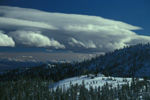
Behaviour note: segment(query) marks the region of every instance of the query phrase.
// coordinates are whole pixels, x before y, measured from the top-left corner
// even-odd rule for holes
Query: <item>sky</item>
[[[16,52],[32,52],[60,53],[85,53],[89,54],[93,53],[95,54],[99,53],[112,51],[116,49],[122,48],[125,46],[132,45],[140,43],[146,43],[150,42],[150,22],[150,0],[92,0],[94,1],[88,0],[42,0],[1,0],[0,3],[0,52],[7,52],[11,53]]]

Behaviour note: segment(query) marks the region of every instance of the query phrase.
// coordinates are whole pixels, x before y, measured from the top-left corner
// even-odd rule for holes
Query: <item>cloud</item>
[[[23,30],[19,30],[14,32],[9,33],[9,34],[14,40],[17,44],[25,45],[29,46],[42,47],[48,47],[63,48],[64,50],[65,46],[61,44],[57,41],[52,38],[50,39],[46,36],[42,35],[41,32],[37,31],[39,32],[27,31]]]
[[[68,28],[84,30],[86,29],[93,30],[97,30],[94,28],[100,28],[100,26],[117,27],[129,30],[134,30],[141,29],[141,28],[136,26],[130,25],[120,21],[116,21],[95,16],[82,15],[72,14],[54,13],[46,12],[38,10],[25,8],[14,7],[4,6],[0,6],[0,14],[5,18],[11,18],[24,20],[42,22],[56,27],[61,29]]]
[[[94,41],[87,41],[84,43],[73,38],[70,38],[69,41],[69,45],[74,46],[75,48],[75,46],[87,48],[96,48],[96,45],[92,42]]]
[[[15,45],[15,43],[12,38],[5,34],[4,33],[4,32],[0,30],[0,46],[7,46],[14,47]]]
[[[22,19],[8,18],[0,17],[0,24],[4,24],[2,25],[9,27],[7,26],[12,26],[25,27],[25,26],[28,27],[44,28],[47,29],[57,29],[55,27],[46,23],[35,21],[21,20]]]
[[[7,35],[10,36],[15,40],[16,44],[16,46],[21,45],[31,46],[42,47],[54,47],[57,49],[62,48],[68,50],[66,51],[85,52],[103,52],[112,51],[112,50],[121,48],[127,45],[150,42],[150,37],[136,34],[133,30],[138,30],[143,28],[136,26],[128,24],[124,22],[109,19],[103,18],[99,16],[92,16],[86,15],[72,14],[56,13],[46,12],[34,9],[20,8],[18,7],[0,6],[0,28],[3,28],[3,30],[9,30],[11,34]],[[15,32],[14,31],[14,30],[20,30]]]
[[[85,43],[85,47],[88,48],[96,48],[96,46],[92,40],[90,41],[89,39],[89,41]]]
[[[82,46],[83,47],[86,45],[84,44],[80,41],[77,40],[73,38],[70,38],[70,40],[69,44],[72,46],[76,46],[76,45],[80,47]]]

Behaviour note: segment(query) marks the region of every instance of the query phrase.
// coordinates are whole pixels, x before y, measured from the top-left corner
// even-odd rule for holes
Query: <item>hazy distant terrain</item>
[[[0,59],[6,58],[10,59],[23,60],[36,60],[40,61],[55,60],[59,60],[74,61],[81,61],[85,59],[90,59],[90,58],[95,56],[97,54],[92,53],[94,54],[91,54],[87,53],[89,54],[83,53],[46,53],[42,52],[30,53],[9,53],[11,52],[7,53],[6,52],[4,53],[0,53]]]
[[[21,67],[35,66],[40,65],[45,63],[54,62],[67,62],[82,61],[86,59],[91,59],[89,58],[94,57],[97,55],[95,54],[78,53],[46,53],[42,52],[30,53],[13,53],[3,52],[5,53],[0,53],[0,69],[9,69]]]
[[[6,52],[4,53],[0,53],[0,59],[5,59],[3,58],[13,60],[13,59],[16,60],[28,60],[32,61],[30,60],[45,61],[54,60],[59,61],[63,60],[70,61],[81,61],[85,59],[90,59],[90,58],[95,56],[97,54],[92,53],[94,54],[91,54],[87,53],[89,54],[83,53],[46,53],[42,52],[30,53],[9,53],[11,52],[7,53]]]

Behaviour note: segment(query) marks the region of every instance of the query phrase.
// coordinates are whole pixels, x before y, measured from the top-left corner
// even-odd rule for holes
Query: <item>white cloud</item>
[[[69,45],[74,46],[75,48],[75,46],[87,48],[96,48],[96,45],[93,43],[94,42],[89,40],[85,42],[84,43],[80,41],[75,39],[76,38],[70,38],[69,41]]]
[[[43,47],[48,47],[63,48],[64,50],[65,46],[61,44],[57,41],[52,38],[50,39],[46,36],[42,35],[41,32],[26,31],[24,30],[20,30],[13,32],[9,33],[10,36],[14,39],[17,44],[27,45],[28,46]]]
[[[0,46],[7,46],[14,47],[15,45],[15,43],[12,38],[5,34],[4,33],[4,32],[0,30]]]
[[[0,17],[0,24],[3,24],[5,27],[7,24],[7,28],[9,26],[14,26],[23,27],[27,26],[25,27],[34,27],[39,28],[52,29],[58,29],[53,26],[49,24],[41,22],[35,21],[24,20],[12,18],[8,18]]]
[[[89,41],[86,42],[85,45],[86,48],[96,48],[96,46],[94,42],[89,40]]]
[[[82,46],[83,47],[86,45],[84,44],[80,41],[77,40],[73,38],[70,38],[69,44],[72,46],[76,46],[76,45],[80,47]]]
[[[107,19],[97,16],[80,15],[74,14],[53,13],[32,9],[22,8],[16,7],[0,6],[0,28],[10,28],[14,26],[13,30],[24,30],[24,32],[19,31],[15,32],[11,32],[10,36],[12,36],[15,41],[17,45],[24,45],[42,47],[52,46],[56,48],[64,48],[68,50],[69,51],[73,51],[77,50],[78,52],[83,51],[99,52],[102,51],[102,52],[109,51],[120,48],[124,47],[126,45],[141,43],[145,43],[150,42],[150,37],[146,36],[139,35],[132,31],[133,30],[143,29],[141,27],[135,26],[119,21],[118,21]],[[34,31],[38,30],[42,33],[40,33]]]

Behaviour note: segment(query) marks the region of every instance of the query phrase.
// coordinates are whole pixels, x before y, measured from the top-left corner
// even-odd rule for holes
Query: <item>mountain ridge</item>
[[[98,75],[96,74],[101,73],[105,75],[105,76],[122,77],[138,77],[140,78],[145,77],[149,78],[150,74],[150,61],[149,63],[150,57],[150,45],[149,43],[147,44],[140,44],[132,46],[128,46],[118,50],[112,51],[114,52],[109,52],[104,55],[96,56],[96,57],[82,62],[68,63],[51,63],[50,65],[55,66],[53,67],[47,65],[47,64],[39,66],[33,67],[12,69],[8,70],[5,72],[1,72],[0,75],[0,79],[1,81],[8,80],[17,80],[17,79],[26,77],[35,78],[39,77],[44,79],[48,79],[52,80],[56,82],[63,79],[78,76],[92,74]]]
[[[109,74],[110,76],[119,77],[142,77],[146,76],[149,77],[150,75],[150,56],[150,45],[149,43],[147,44],[139,44],[137,45],[124,47],[123,49],[116,50],[112,52],[107,53],[104,55],[99,56],[90,60],[89,66],[86,68],[91,69],[92,69],[96,71],[101,72],[104,74]]]

